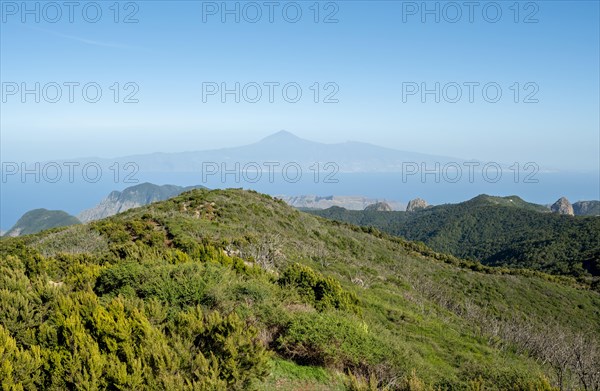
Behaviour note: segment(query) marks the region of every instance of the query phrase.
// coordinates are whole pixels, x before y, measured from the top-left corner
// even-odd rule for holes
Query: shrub
[[[215,376],[225,384],[227,389],[236,390],[246,389],[256,380],[262,379],[268,375],[268,362],[269,356],[265,348],[259,341],[257,337],[257,330],[244,322],[234,313],[224,316],[216,311],[204,316],[200,307],[196,307],[184,312],[180,313],[175,322],[175,329],[182,335],[191,342],[190,350],[202,364],[193,374],[198,378]]]
[[[343,289],[338,281],[330,277],[325,277],[315,271],[307,266],[296,263],[288,267],[283,273],[279,280],[279,284],[284,287],[294,287],[303,299],[314,306],[317,310],[322,311],[328,308],[333,308],[343,310],[351,310],[355,312],[359,312],[358,299],[355,293],[349,292]]]
[[[386,357],[393,357],[392,352],[394,348],[385,343],[369,332],[366,325],[355,319],[348,319],[338,312],[324,312],[322,313],[297,313],[292,319],[276,342],[278,351],[302,365],[320,365],[340,369],[358,369],[362,371],[381,362]],[[400,355],[396,355],[395,360]]]

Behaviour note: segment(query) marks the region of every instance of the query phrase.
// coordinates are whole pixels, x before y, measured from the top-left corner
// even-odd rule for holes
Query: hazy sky
[[[549,1],[527,2],[470,2],[426,2],[430,14],[423,11],[424,2],[376,1],[300,2],[226,2],[231,13],[223,13],[223,2],[177,1],[121,2],[117,13],[114,2],[80,3],[72,10],[59,1],[60,10],[46,2],[1,2],[0,59],[2,88],[1,143],[2,161],[38,160],[83,156],[110,157],[144,152],[197,150],[250,143],[282,128],[308,139],[325,142],[363,141],[405,150],[485,160],[535,162],[548,167],[598,169],[600,144],[599,103],[599,6],[597,1]],[[240,83],[239,104],[233,92],[222,97],[214,88],[234,90],[236,82]],[[98,86],[102,94],[96,104],[83,99],[82,86],[89,82],[86,99],[93,102]],[[434,93],[423,95],[414,88],[434,90],[439,82],[439,104]],[[40,83],[39,93],[21,94],[23,88],[35,90],[35,83]],[[289,84],[284,100],[282,87]],[[303,96],[295,98],[298,86]],[[123,103],[128,98],[138,103]]]

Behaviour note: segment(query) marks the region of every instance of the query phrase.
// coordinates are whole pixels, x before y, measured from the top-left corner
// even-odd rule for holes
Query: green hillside
[[[57,210],[49,210],[41,208],[26,212],[15,224],[11,229],[6,232],[5,236],[13,236],[26,235],[35,233],[52,228],[73,225],[82,223],[76,218],[63,211]]]
[[[495,197],[481,195],[466,202],[436,206],[412,212],[391,212],[353,211],[337,208],[309,212],[323,217],[365,226],[372,226],[394,235],[401,236],[410,240],[421,241],[437,251],[480,262],[487,265],[529,268],[555,274],[571,275],[581,277],[600,276],[600,217],[567,216],[550,213],[542,206],[528,203],[515,196],[507,197]]]
[[[374,230],[326,220],[294,209],[266,195],[240,190],[195,190],[166,201],[155,203],[92,223],[53,230],[19,238],[0,239],[0,377],[3,389],[27,389],[286,390],[436,390],[550,390],[554,387],[596,389],[599,385],[600,295],[571,279],[525,270],[491,268],[458,259]]]
[[[487,194],[482,194],[468,201],[468,205],[496,205],[521,209],[540,212],[545,213],[550,213],[550,209],[545,206],[533,203],[527,202],[515,195],[503,197],[486,195]]]

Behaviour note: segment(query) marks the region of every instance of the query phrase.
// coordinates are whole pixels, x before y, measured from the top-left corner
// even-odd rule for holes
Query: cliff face
[[[403,206],[401,203],[393,201],[375,199],[359,196],[325,196],[325,197],[310,195],[302,195],[298,196],[277,196],[288,204],[296,208],[325,209],[336,206],[351,210],[363,210],[372,204],[383,203],[387,204],[392,210],[402,210]]]
[[[420,198],[417,198],[410,201],[409,202],[406,209],[407,212],[410,212],[425,208],[429,206],[429,204],[424,200]]]
[[[128,198],[128,195],[118,191],[113,191],[95,207],[82,211],[77,217],[83,222],[87,222],[101,219],[105,217],[111,216],[129,209],[144,205],[149,202],[142,203],[137,197]]]
[[[196,188],[203,187],[199,186],[184,187],[171,185],[165,185],[161,186],[148,183],[138,185],[127,188],[122,191],[113,191],[107,197],[94,207],[83,211],[78,215],[79,220],[83,222],[87,222],[101,219],[127,210],[170,198],[178,195],[183,192]]]
[[[574,214],[573,206],[572,205],[567,198],[563,197],[562,197],[554,203],[551,207],[551,211],[554,213],[573,216]]]
[[[573,204],[573,210],[575,215],[590,216],[600,216],[600,201],[578,201]]]
[[[387,203],[385,202],[378,202],[367,206],[364,210],[367,211],[391,211],[393,210],[391,206]]]

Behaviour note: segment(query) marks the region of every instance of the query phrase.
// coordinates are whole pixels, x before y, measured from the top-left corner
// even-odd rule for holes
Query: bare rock
[[[364,210],[367,211],[391,211],[393,210],[391,206],[388,203],[384,202],[376,202],[365,207]]]
[[[589,216],[600,216],[600,201],[579,201],[574,203],[573,204],[574,215]]]
[[[406,209],[407,212],[412,212],[418,210],[427,208],[429,205],[426,201],[420,198],[417,198],[410,201],[409,202]]]
[[[562,197],[554,203],[551,207],[551,212],[556,213],[564,215],[569,215],[573,216],[574,214],[574,210],[572,205],[568,200],[567,198],[563,197]]]

